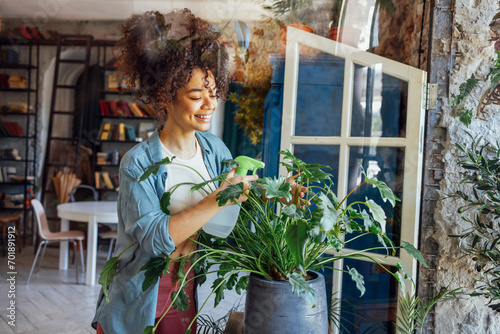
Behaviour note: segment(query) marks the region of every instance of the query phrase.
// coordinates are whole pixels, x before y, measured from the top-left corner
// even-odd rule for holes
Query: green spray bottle
[[[240,205],[234,204],[235,205],[230,205],[223,208],[202,227],[205,232],[214,236],[222,238],[226,238],[231,232],[236,224],[240,209]],[[254,175],[258,168],[264,168],[265,163],[246,156],[239,156],[234,159],[240,164],[236,172],[237,175],[244,176],[247,174],[250,169]]]

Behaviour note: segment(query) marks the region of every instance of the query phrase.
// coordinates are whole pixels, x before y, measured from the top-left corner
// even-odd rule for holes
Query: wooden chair
[[[37,270],[41,265],[45,252],[48,243],[53,242],[71,241],[73,243],[75,254],[77,250],[77,241],[80,252],[80,257],[82,269],[82,272],[85,272],[82,248],[82,241],[84,238],[84,234],[82,231],[72,230],[61,232],[51,232],[47,220],[43,206],[39,200],[35,199],[30,201],[36,217],[38,229],[38,235],[42,241],[40,242],[26,283],[28,285],[36,263],[42,247],[43,245],[43,250]],[[76,281],[78,284],[78,265],[76,265]]]
[[[22,249],[21,242],[21,216],[17,215],[0,215],[0,222],[2,225],[2,252],[3,256],[6,256],[7,233],[7,227],[12,224],[15,226],[16,239],[16,243],[18,247],[20,253]]]

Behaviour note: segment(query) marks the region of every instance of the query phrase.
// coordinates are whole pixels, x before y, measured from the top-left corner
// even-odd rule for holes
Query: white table
[[[97,227],[98,223],[114,224],[118,224],[117,205],[117,201],[83,201],[81,202],[74,202],[61,204],[57,206],[58,216],[61,220],[61,231],[65,231],[69,230],[69,221],[88,222],[87,237],[86,285],[94,285],[96,281],[96,266],[97,244]],[[68,264],[68,242],[61,242],[59,261],[59,270],[67,270]]]

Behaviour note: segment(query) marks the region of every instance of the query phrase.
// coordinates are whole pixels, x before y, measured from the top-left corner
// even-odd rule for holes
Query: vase
[[[355,47],[357,47],[359,42],[360,30],[355,28],[341,27],[334,27],[329,30],[328,35],[329,39],[345,44]]]
[[[293,27],[310,33],[314,33],[315,31],[314,29],[306,25],[296,23],[287,25],[280,27],[280,32],[279,34],[280,38],[280,42],[279,53],[286,53],[286,44],[287,28],[289,27]],[[300,45],[299,49],[299,53],[302,54],[307,54],[309,49],[308,47],[304,45]]]
[[[244,320],[244,334],[288,334],[292,333],[311,334],[328,334],[328,318],[326,292],[324,276],[319,273],[312,271],[310,272],[315,278],[308,281],[309,285],[313,288],[316,293],[317,302],[315,307],[312,307],[304,297],[299,297],[296,293],[292,293],[292,285],[287,281],[281,281],[269,280],[254,274],[250,274],[246,297]]]

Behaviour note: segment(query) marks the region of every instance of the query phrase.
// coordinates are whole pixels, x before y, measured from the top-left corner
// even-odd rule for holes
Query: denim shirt
[[[122,334],[129,333],[135,334],[142,333],[145,327],[149,325],[154,325],[158,290],[158,284],[151,287],[146,291],[142,293],[142,285],[144,278],[144,271],[139,273],[140,268],[151,258],[171,254],[175,249],[174,243],[169,234],[169,222],[170,216],[165,214],[160,207],[160,200],[165,190],[165,183],[167,176],[166,167],[162,166],[156,176],[152,174],[149,178],[141,182],[137,182],[146,168],[161,160],[162,156],[158,130],[157,129],[149,139],[137,145],[125,154],[120,165],[119,175],[120,187],[118,198],[118,236],[115,254],[119,254],[124,251],[119,260],[117,274],[112,282],[108,287],[110,303],[108,304],[101,290],[97,303],[96,313],[91,325],[96,329],[98,321],[105,334],[118,333]],[[223,142],[217,136],[204,132],[195,132],[204,156],[204,161],[210,176],[214,177],[224,172],[221,161],[231,158],[231,153]],[[137,241],[133,246],[125,250],[133,241]]]

